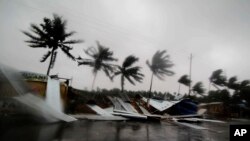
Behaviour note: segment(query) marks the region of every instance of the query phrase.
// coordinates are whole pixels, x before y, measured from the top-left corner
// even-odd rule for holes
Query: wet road
[[[92,121],[82,120],[71,123],[42,124],[36,124],[27,122],[25,123],[17,123],[9,122],[5,123],[1,122],[0,127],[0,141],[10,141],[14,140],[19,141],[21,140],[26,141],[51,141],[49,140],[57,141],[55,140],[62,141],[136,141],[165,141],[169,140],[170,141],[229,141],[229,123],[205,123],[195,124],[200,126],[210,128],[207,130],[199,130],[183,126],[179,126],[175,124],[167,122],[156,123],[154,122],[122,121]]]

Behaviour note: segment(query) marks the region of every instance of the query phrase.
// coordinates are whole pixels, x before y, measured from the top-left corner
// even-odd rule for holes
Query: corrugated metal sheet
[[[163,111],[167,109],[180,102],[180,100],[176,101],[170,101],[162,100],[150,99],[149,104],[156,109],[162,112]],[[147,98],[143,97],[142,100],[145,102],[147,102]]]

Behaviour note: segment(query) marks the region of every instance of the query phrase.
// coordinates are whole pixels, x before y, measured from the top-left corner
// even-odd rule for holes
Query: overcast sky
[[[47,51],[46,49],[32,49],[23,41],[29,39],[20,31],[24,30],[29,31],[31,23],[39,24],[45,16],[52,18],[52,14],[55,13],[61,16],[68,21],[67,30],[78,32],[71,38],[82,39],[86,42],[74,46],[73,54],[76,56],[88,57],[82,51],[90,46],[96,46],[95,41],[97,40],[105,46],[109,47],[114,53],[114,57],[119,59],[118,64],[121,64],[125,57],[132,54],[140,58],[137,64],[143,67],[142,71],[145,75],[143,83],[138,83],[134,86],[125,81],[125,89],[130,90],[148,90],[150,83],[150,76],[151,72],[145,63],[147,59],[151,60],[154,53],[158,50],[167,50],[171,57],[171,59],[175,65],[172,69],[176,74],[170,77],[166,77],[164,81],[155,79],[153,85],[153,90],[165,92],[176,92],[178,89],[178,79],[183,75],[189,73],[189,57],[192,52],[193,60],[192,75],[193,83],[201,81],[205,84],[205,88],[208,89],[208,79],[212,72],[217,69],[223,69],[228,77],[236,75],[241,80],[250,78],[250,8],[250,0],[73,0],[0,0],[0,34],[1,32],[0,41],[1,48],[0,55],[0,62],[6,64],[19,70],[24,70],[41,73],[45,74],[48,66],[48,61],[44,63],[38,62]],[[83,89],[87,88],[90,89],[93,78],[92,69],[86,66],[82,66],[78,67],[76,62],[69,59],[62,53],[58,53],[56,63],[50,74],[58,74],[62,77],[73,78],[73,87]],[[103,72],[99,72],[97,76],[96,86],[100,88],[120,88],[120,77],[117,77],[114,82],[110,82]],[[182,93],[186,92],[185,86],[182,86]]]

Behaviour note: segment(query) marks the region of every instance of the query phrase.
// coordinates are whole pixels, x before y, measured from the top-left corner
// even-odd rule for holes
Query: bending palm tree
[[[183,75],[183,77],[182,75],[178,81],[179,83],[178,95],[179,94],[180,88],[180,84],[182,84],[186,86],[190,86],[191,82],[191,81],[188,75]]]
[[[201,95],[204,94],[205,90],[202,82],[198,82],[193,86],[192,90],[196,93]]]
[[[93,90],[96,77],[98,71],[102,70],[103,71],[104,71],[107,76],[111,79],[111,74],[109,74],[114,72],[115,66],[111,64],[107,63],[113,61],[117,61],[117,59],[113,58],[113,52],[108,49],[110,48],[107,48],[99,44],[101,43],[97,42],[97,44],[98,48],[91,47],[86,50],[84,50],[85,53],[93,59],[84,59],[80,57],[77,58],[78,62],[78,65],[87,65],[91,67],[93,67],[93,71],[94,77],[92,84],[92,90]]]
[[[250,80],[244,80],[240,83],[240,87],[245,87],[250,86]]]
[[[142,80],[144,76],[144,75],[140,73],[140,69],[142,69],[138,66],[133,67],[132,65],[139,60],[139,59],[132,55],[131,55],[127,57],[124,61],[122,66],[118,66],[119,71],[115,72],[114,76],[112,77],[119,75],[121,75],[121,91],[123,94],[124,88],[124,83],[125,79],[123,78],[126,78],[131,84],[135,85],[134,81],[131,79],[134,79],[135,81],[142,82]]]
[[[236,91],[240,89],[240,84],[241,83],[237,82],[237,77],[235,76],[232,77],[228,79],[227,87],[234,90],[236,92],[238,92]]]
[[[223,74],[223,70],[219,69],[215,71],[214,71],[209,79],[210,81],[210,85],[212,82],[213,86],[217,89],[221,89],[218,87],[217,88],[217,84],[219,86],[226,86],[227,80],[226,76]]]
[[[151,94],[153,79],[153,77],[154,75],[161,80],[163,80],[165,75],[170,76],[174,75],[174,72],[168,69],[172,67],[173,67],[174,64],[170,61],[170,57],[169,55],[165,55],[166,51],[167,50],[162,50],[164,51],[157,51],[154,55],[152,59],[151,65],[147,59],[146,63],[149,67],[152,72],[151,79],[150,87],[149,92],[149,97],[147,103],[149,107],[149,98],[151,97],[150,93]]]
[[[55,62],[57,53],[57,49],[60,48],[67,56],[73,60],[75,59],[74,57],[69,51],[73,49],[68,45],[73,44],[74,44],[82,42],[81,40],[65,40],[69,37],[76,33],[72,31],[67,33],[65,30],[66,30],[66,21],[61,19],[62,18],[55,14],[54,14],[52,19],[46,18],[46,16],[43,20],[43,23],[40,24],[40,26],[33,24],[31,24],[31,30],[35,35],[32,34],[28,32],[24,31],[22,32],[30,38],[30,40],[24,41],[30,44],[28,45],[33,48],[46,48],[50,50],[43,56],[43,58],[39,61],[41,62],[45,62],[50,56],[50,61],[47,72],[47,75],[49,75],[50,71],[53,67]]]

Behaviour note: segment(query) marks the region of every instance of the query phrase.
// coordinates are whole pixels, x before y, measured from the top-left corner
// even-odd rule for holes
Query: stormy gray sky
[[[125,81],[125,89],[130,90],[149,90],[150,76],[151,72],[145,63],[148,58],[150,61],[154,53],[158,50],[162,50],[166,49],[170,55],[172,60],[175,65],[172,69],[176,74],[171,77],[166,77],[164,81],[155,79],[153,85],[153,90],[165,92],[176,92],[178,88],[178,79],[183,75],[189,73],[189,57],[191,52],[193,56],[192,76],[193,82],[201,81],[205,84],[205,88],[208,89],[208,79],[212,72],[217,69],[223,69],[228,77],[236,75],[241,80],[250,78],[250,39],[250,0],[73,0],[0,0],[0,16],[1,20],[0,25],[0,43],[1,47],[0,56],[0,62],[8,65],[20,70],[26,70],[45,74],[48,66],[48,61],[44,63],[39,62],[42,56],[46,53],[46,49],[35,49],[28,47],[24,40],[29,39],[20,31],[29,29],[31,23],[38,24],[42,22],[43,17],[51,17],[54,12],[68,21],[68,31],[74,30],[78,33],[71,38],[82,39],[86,42],[74,46],[72,53],[76,56],[80,55],[86,57],[83,50],[91,46],[96,46],[95,41],[98,40],[102,44],[111,48],[114,52],[114,57],[119,59],[118,64],[121,64],[125,57],[132,54],[140,58],[138,65],[143,67],[142,71],[145,75],[143,83],[138,83],[134,86]],[[86,88],[90,89],[93,78],[92,69],[86,66],[82,66],[78,67],[76,62],[69,59],[62,53],[58,53],[56,64],[50,73],[70,78],[73,77],[73,87],[82,89]],[[103,72],[99,72],[97,78],[96,86],[100,88],[120,88],[120,79],[118,76],[114,82],[110,82]],[[188,90],[182,86],[182,93]]]

